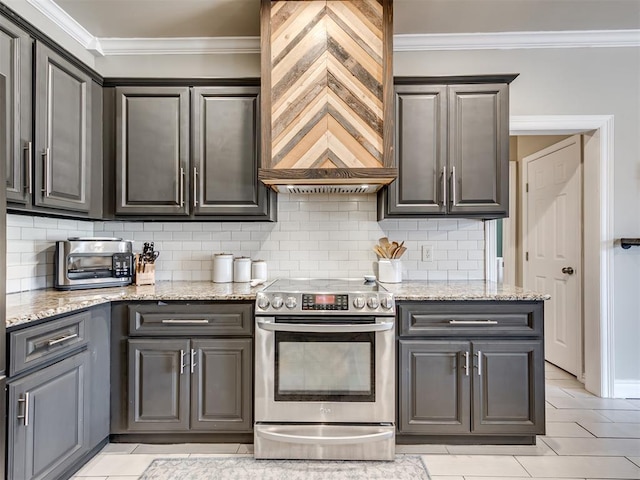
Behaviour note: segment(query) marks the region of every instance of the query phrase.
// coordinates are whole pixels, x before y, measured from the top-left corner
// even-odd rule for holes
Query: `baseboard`
[[[614,398],[623,398],[636,399],[640,398],[640,380],[615,380],[614,385]]]

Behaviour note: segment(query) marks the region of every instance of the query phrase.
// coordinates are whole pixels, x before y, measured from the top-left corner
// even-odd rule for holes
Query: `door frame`
[[[614,232],[613,223],[614,211],[613,187],[614,173],[614,115],[543,115],[537,116],[510,116],[510,135],[557,135],[574,134],[596,131],[590,142],[584,142],[584,159],[583,184],[588,191],[599,191],[599,196],[584,195],[583,211],[589,211],[591,215],[583,217],[583,259],[584,279],[583,290],[584,348],[584,379],[587,390],[601,397],[612,397],[615,393],[614,389],[615,369],[613,353],[614,336],[613,325],[613,307],[612,297]],[[485,253],[486,265],[496,265],[496,248],[489,248],[493,242],[485,242]],[[486,222],[485,231],[495,230],[495,222]],[[487,268],[487,280],[495,280],[489,273]]]

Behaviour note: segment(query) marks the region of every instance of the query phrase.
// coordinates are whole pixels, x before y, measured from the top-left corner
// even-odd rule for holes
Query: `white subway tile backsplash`
[[[386,236],[391,240],[404,241],[408,251],[403,258],[403,279],[415,280],[484,279],[484,225],[482,221],[462,219],[409,219],[377,221],[376,197],[372,195],[328,195],[278,194],[278,223],[220,222],[90,222],[12,215],[7,216],[7,263],[7,288],[9,292],[49,287],[53,285],[53,242],[72,236],[117,236],[133,240],[135,251],[141,251],[143,242],[153,241],[161,253],[156,266],[156,280],[210,280],[213,254],[223,252],[266,260],[269,265],[269,277],[357,277],[374,272],[377,258],[372,249],[380,237]],[[421,244],[434,243],[433,262],[421,262]]]

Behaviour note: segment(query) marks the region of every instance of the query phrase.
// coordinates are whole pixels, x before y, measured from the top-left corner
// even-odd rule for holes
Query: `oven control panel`
[[[349,310],[348,295],[344,294],[302,294],[302,310]]]
[[[328,293],[313,293],[259,292],[256,297],[256,314],[263,314],[322,314],[345,315],[395,315],[395,303],[391,293],[352,293],[348,294]]]

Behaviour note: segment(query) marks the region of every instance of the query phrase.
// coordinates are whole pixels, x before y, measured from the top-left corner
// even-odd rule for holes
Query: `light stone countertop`
[[[66,291],[50,289],[38,290],[7,295],[6,320],[6,326],[11,327],[54,316],[114,301],[173,301],[196,300],[227,301],[236,300],[255,301],[256,292],[263,290],[270,282],[252,288],[249,283],[227,283],[223,284],[208,282],[186,282],[159,282],[154,285],[134,286]]]
[[[271,282],[253,287],[246,283],[232,283],[220,284],[209,282],[186,282],[160,282],[155,285],[64,291],[50,289],[11,294],[7,295],[6,326],[12,327],[114,301],[198,301],[228,301],[236,300],[255,301],[256,293],[262,290]],[[535,301],[548,300],[550,295],[527,291],[518,287],[481,281],[406,281],[397,284],[381,283],[383,287],[394,294],[396,301],[476,300],[501,301]]]
[[[400,283],[380,283],[384,288],[394,294],[396,301],[464,301],[468,300],[505,301],[540,301],[550,299],[550,295],[526,290],[519,287],[481,280],[472,280],[468,281],[404,281]]]

